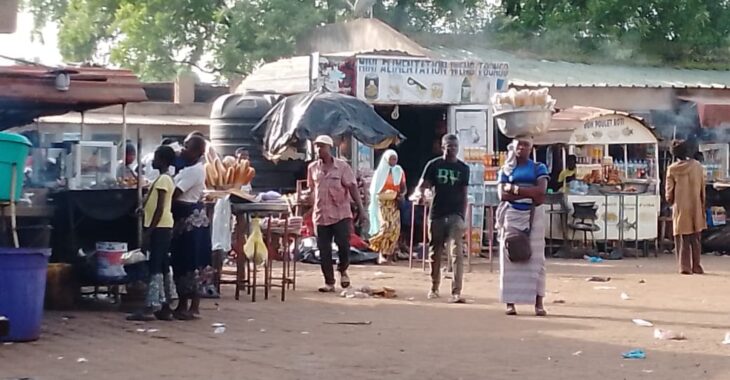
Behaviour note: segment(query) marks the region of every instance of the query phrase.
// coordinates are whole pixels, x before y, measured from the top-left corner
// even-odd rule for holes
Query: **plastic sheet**
[[[232,247],[231,237],[232,225],[232,214],[229,196],[216,201],[212,223],[211,239],[212,243],[212,249],[215,251],[219,250],[226,252],[230,252]]]
[[[278,160],[289,148],[307,140],[313,140],[320,135],[338,136],[351,135],[367,146],[381,148],[400,143],[405,137],[376,113],[373,107],[360,99],[343,94],[318,91],[286,97],[274,106],[253,129],[253,132],[263,136],[264,154],[267,159]]]

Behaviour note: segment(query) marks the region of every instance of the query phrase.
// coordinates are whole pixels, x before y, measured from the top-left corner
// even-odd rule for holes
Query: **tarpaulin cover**
[[[338,136],[351,135],[363,144],[380,149],[399,143],[406,139],[402,134],[378,115],[368,103],[351,96],[332,92],[315,91],[288,97],[276,104],[254,128],[253,132],[263,136],[264,155],[269,159],[276,160],[291,146],[295,146],[306,140],[313,140],[320,135]]]

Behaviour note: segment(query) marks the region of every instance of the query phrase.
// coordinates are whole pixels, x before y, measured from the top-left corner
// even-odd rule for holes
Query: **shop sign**
[[[406,57],[380,57],[368,56],[357,58],[357,79],[356,96],[371,103],[380,104],[489,104],[491,96],[495,91],[502,91],[507,88],[508,63],[492,63],[468,61],[451,61]]]
[[[638,121],[630,117],[619,115],[607,115],[587,120],[575,130],[571,139],[571,144],[592,144],[596,145],[611,144],[653,144],[657,143],[657,138],[648,128]]]
[[[313,74],[313,81],[312,85],[313,89],[323,89],[330,92],[336,92],[351,95],[353,94],[353,87],[355,74],[355,70],[354,66],[355,62],[354,58],[350,57],[342,57],[320,56],[316,54],[312,56],[318,61],[318,68]]]

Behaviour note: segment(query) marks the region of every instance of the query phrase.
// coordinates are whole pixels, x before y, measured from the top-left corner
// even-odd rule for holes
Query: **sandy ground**
[[[207,301],[202,320],[191,322],[154,322],[143,326],[124,321],[123,314],[108,312],[48,312],[41,341],[0,346],[0,379],[258,379],[704,379],[730,379],[730,347],[720,344],[730,327],[730,258],[706,257],[704,263],[709,275],[685,277],[674,274],[674,261],[668,256],[657,259],[630,259],[603,264],[589,264],[582,261],[549,260],[547,305],[551,316],[545,319],[534,318],[530,307],[522,307],[520,317],[506,317],[498,300],[498,275],[481,262],[465,279],[465,296],[474,302],[466,305],[448,305],[445,300],[427,301],[425,296],[430,282],[424,273],[403,266],[355,267],[350,271],[355,285],[389,285],[398,289],[398,299],[346,299],[313,291],[321,283],[317,267],[300,265],[299,289],[283,304],[275,297],[265,302],[233,301],[230,287],[219,302]],[[660,341],[653,338],[653,328],[634,326],[632,317],[651,321],[658,327],[684,333],[687,341]],[[639,347],[647,352],[646,360],[623,360],[620,353]],[[609,283],[586,282],[589,276],[612,276]],[[370,325],[358,326],[329,324],[325,322],[358,322],[371,321]],[[213,322],[226,323],[226,332],[214,334]],[[157,332],[138,332],[139,328],[154,328]],[[620,298],[625,291],[632,299]],[[446,281],[441,293],[448,293]]]

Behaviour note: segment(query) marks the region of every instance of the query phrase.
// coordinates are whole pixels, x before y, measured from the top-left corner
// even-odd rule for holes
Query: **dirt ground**
[[[398,290],[398,299],[346,299],[313,291],[321,283],[317,266],[300,265],[299,288],[282,304],[276,296],[264,302],[234,301],[229,287],[219,301],[206,301],[202,320],[190,322],[156,322],[142,325],[126,322],[119,312],[47,312],[42,339],[33,343],[0,345],[0,379],[274,379],[730,379],[730,346],[721,343],[730,328],[730,257],[705,257],[707,276],[678,276],[670,255],[655,259],[631,259],[601,264],[573,261],[550,260],[548,266],[548,319],[533,318],[531,307],[520,307],[521,317],[506,317],[498,300],[499,275],[482,262],[465,278],[465,296],[474,302],[466,305],[449,305],[443,300],[426,301],[429,279],[420,269],[409,270],[406,266],[354,266],[351,271],[354,285],[391,286]],[[656,327],[685,333],[687,341],[662,341],[653,339],[654,328],[635,326],[633,317],[652,321]],[[638,348],[646,350],[646,360],[624,360],[621,353]],[[589,276],[611,276],[609,283],[586,282]],[[225,333],[215,334],[212,323],[226,323]],[[343,325],[330,323],[372,321],[371,325]],[[448,280],[442,286],[442,294],[448,294]],[[631,299],[623,300],[620,294],[627,293]],[[141,332],[137,329],[158,329],[152,332]]]

